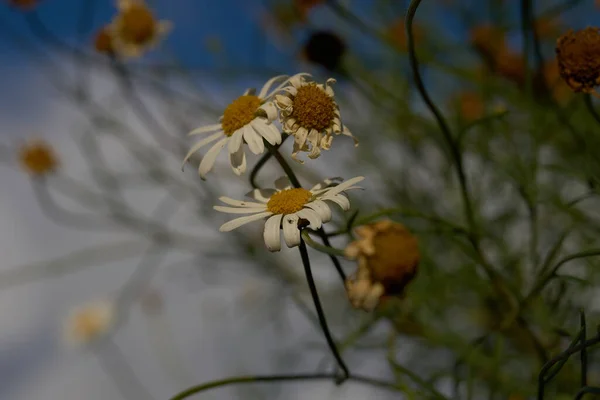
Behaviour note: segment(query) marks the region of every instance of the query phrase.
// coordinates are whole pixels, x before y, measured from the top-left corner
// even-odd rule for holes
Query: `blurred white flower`
[[[114,324],[115,320],[115,310],[112,302],[104,301],[97,301],[76,308],[72,310],[67,319],[64,328],[64,334],[66,342],[76,346],[89,344],[101,336],[107,333]]]

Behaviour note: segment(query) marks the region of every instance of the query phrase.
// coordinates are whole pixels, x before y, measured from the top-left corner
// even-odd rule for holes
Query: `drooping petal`
[[[300,244],[300,231],[298,228],[298,223],[299,217],[295,214],[284,215],[282,223],[284,239],[286,244],[289,248],[297,246]]]
[[[247,207],[251,208],[264,207],[264,204],[262,203],[243,201],[238,200],[230,198],[225,196],[222,196],[218,198],[222,202],[229,205],[239,207]]]
[[[337,204],[345,211],[349,210],[350,208],[350,202],[348,198],[341,194],[336,194],[338,195],[330,196],[324,196],[319,199],[324,200],[331,201]]]
[[[277,117],[277,109],[273,102],[268,102],[258,107],[266,113],[267,117],[267,118],[270,122],[275,120]]]
[[[275,145],[281,142],[281,135],[277,129],[272,124],[268,124],[260,118],[256,118],[251,124],[258,134],[265,138],[271,145]]]
[[[297,217],[308,220],[310,225],[308,226],[312,229],[315,230],[319,229],[322,225],[322,223],[321,219],[318,214],[318,213],[311,209],[305,208],[295,213],[299,216]]]
[[[334,187],[329,191],[327,192],[327,196],[332,196],[341,192],[349,188],[354,184],[364,180],[364,177],[360,176],[353,178],[346,181]]]
[[[247,144],[251,152],[257,155],[263,154],[264,150],[264,143],[262,137],[249,125],[247,125],[242,128],[243,132],[243,137]]]
[[[339,177],[333,177],[331,178],[327,178],[318,183],[310,189],[311,192],[316,194],[317,193],[323,190],[327,189],[332,185],[343,181],[343,178]],[[340,181],[338,182],[335,181]]]
[[[239,129],[233,133],[234,134],[230,136],[228,144],[228,150],[230,154],[235,153],[242,146],[243,134],[243,129]]]
[[[248,207],[233,207],[217,206],[213,206],[213,209],[217,211],[232,214],[244,214],[259,213],[267,211],[264,205],[260,206],[262,207],[256,207],[252,208]]]
[[[282,78],[288,78],[288,76],[286,75],[279,75],[269,79],[261,89],[258,95],[259,99],[264,99],[268,97],[267,94],[274,83]],[[277,90],[276,88],[274,92],[278,91]]]
[[[219,123],[220,124],[216,124],[200,127],[193,130],[188,133],[188,136],[206,133],[222,129],[222,125]]]
[[[281,221],[283,216],[280,214],[276,214],[278,215],[274,215],[267,220],[264,227],[263,236],[264,241],[266,246],[269,251],[274,252],[280,251],[281,247],[280,233]]]
[[[222,137],[222,132],[218,132],[206,138],[199,141],[193,145],[184,158],[183,162],[182,163],[182,168],[191,156],[201,148],[206,145],[216,140],[220,137]]]
[[[221,226],[219,230],[222,232],[228,232],[238,228],[239,227],[248,223],[253,222],[272,215],[272,212],[263,212],[258,214],[247,216],[237,218],[226,223]]]
[[[254,199],[261,202],[266,203],[267,203],[272,195],[276,193],[276,189],[253,189],[253,190],[246,194],[246,196]]]
[[[306,204],[305,207],[309,208],[317,212],[323,223],[326,223],[330,221],[332,216],[331,210],[328,205],[324,202],[320,200],[316,200]]]
[[[206,175],[212,168],[215,162],[218,155],[223,148],[227,142],[229,138],[226,137],[216,143],[207,153],[202,160],[199,166],[198,170],[200,177],[204,180]]]
[[[247,168],[247,163],[243,145],[242,147],[241,145],[235,153],[230,154],[230,163],[232,167],[234,173],[239,176],[245,172]]]

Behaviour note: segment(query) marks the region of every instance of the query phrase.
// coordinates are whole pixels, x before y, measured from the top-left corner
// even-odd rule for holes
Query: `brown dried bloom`
[[[521,85],[525,84],[525,80],[526,78],[524,57],[519,53],[507,49],[497,55],[494,66],[496,73],[501,76],[517,84]]]
[[[349,299],[353,306],[368,311],[373,310],[384,296],[402,296],[406,285],[413,279],[416,273],[420,258],[417,239],[402,225],[388,220],[384,220],[357,228],[356,232],[360,239],[349,244],[345,250],[346,258],[358,260],[358,268],[355,274],[346,281],[346,288]]]
[[[15,7],[25,10],[30,10],[34,8],[37,4],[39,0],[8,0],[9,4],[10,4]]]
[[[465,120],[465,121],[470,122],[480,119],[484,116],[485,110],[484,103],[482,97],[478,93],[474,92],[466,91],[468,92],[462,92],[458,97],[459,116]]]
[[[148,7],[143,0],[118,0],[118,6],[120,12],[110,25],[110,35],[115,52],[121,56],[128,57],[138,57],[142,55],[144,51],[153,46],[167,33],[170,28],[170,23],[156,20],[152,12]]]
[[[573,91],[596,94],[594,88],[600,84],[600,28],[589,27],[585,29],[577,31],[570,30],[557,40],[556,52],[560,75]]]
[[[97,33],[94,42],[94,47],[97,52],[110,55],[114,53],[113,40],[108,27],[104,27]]]
[[[58,159],[51,146],[44,141],[39,139],[30,141],[22,146],[19,153],[19,158],[21,165],[26,172],[33,176],[42,176],[55,171],[58,166]]]

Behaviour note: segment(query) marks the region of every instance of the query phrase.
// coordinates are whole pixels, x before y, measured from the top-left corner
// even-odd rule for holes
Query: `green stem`
[[[336,378],[336,384],[340,384],[349,378],[350,374],[348,369],[340,355],[338,350],[329,330],[326,318],[319,299],[318,293],[311,270],[310,261],[305,242],[301,239],[299,246],[300,253],[305,272],[306,277],[314,304],[323,333],[335,359],[342,370],[343,376]]]
[[[342,257],[345,255],[344,250],[322,245],[312,240],[306,230],[302,232],[302,237],[306,244],[312,248],[320,252],[331,255],[336,256]]]
[[[327,380],[336,378],[336,374],[300,374],[278,375],[246,376],[241,376],[212,381],[196,386],[190,388],[174,396],[171,400],[183,400],[195,394],[217,388],[231,385],[249,383],[272,382],[287,382],[302,381]],[[400,390],[397,384],[359,375],[351,375],[348,379],[353,381],[370,385],[394,391]]]

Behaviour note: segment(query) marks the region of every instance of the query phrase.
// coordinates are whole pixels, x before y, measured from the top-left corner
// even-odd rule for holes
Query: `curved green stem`
[[[322,245],[312,240],[306,230],[302,232],[302,237],[308,246],[320,252],[330,255],[344,257],[344,250]]]
[[[335,374],[301,374],[249,376],[241,376],[228,378],[220,380],[216,380],[192,387],[174,396],[171,400],[183,400],[195,394],[217,388],[231,385],[249,383],[272,382],[286,382],[303,381],[326,380],[337,378]],[[400,389],[397,384],[359,375],[351,375],[348,379],[353,381],[391,390],[396,392]]]
[[[324,312],[321,305],[311,269],[310,262],[305,242],[301,239],[299,246],[299,250],[304,268],[306,277],[314,304],[323,333],[330,348],[338,364],[342,370],[344,376],[336,378],[336,383],[340,384],[347,380],[350,375],[350,373],[341,356],[333,339],[329,330]]]

